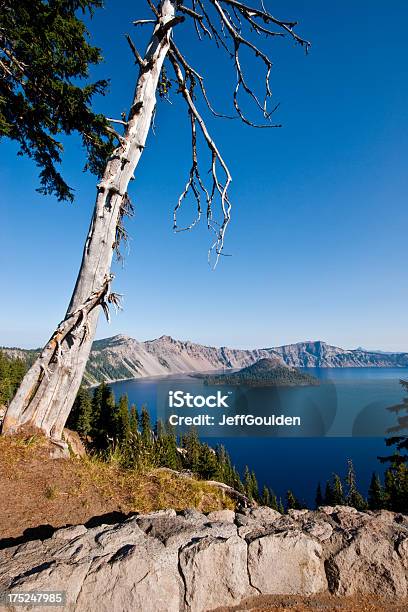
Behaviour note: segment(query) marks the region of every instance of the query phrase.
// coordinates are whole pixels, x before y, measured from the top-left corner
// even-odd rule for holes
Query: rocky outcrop
[[[408,566],[408,517],[384,511],[363,513],[349,507],[322,507],[317,511],[291,511],[285,516],[267,507],[248,508],[234,514],[230,511],[215,512],[205,515],[195,510],[187,510],[178,514],[173,510],[161,511],[145,515],[136,515],[121,523],[90,528],[79,526],[57,530],[50,539],[33,541],[0,552],[0,591],[37,590],[63,590],[67,592],[66,610],[86,612],[105,610],[167,612],[199,612],[239,603],[242,599],[255,595],[293,594],[304,595],[328,592],[339,595],[372,594],[395,600],[407,597]]]
[[[64,428],[63,433],[63,439],[68,446],[69,452],[73,455],[79,457],[85,457],[87,453],[84,444],[81,439],[78,433],[67,428]]]

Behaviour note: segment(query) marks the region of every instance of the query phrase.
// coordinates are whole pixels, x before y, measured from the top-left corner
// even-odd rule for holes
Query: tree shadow
[[[0,540],[0,550],[2,550],[37,540],[43,541],[49,539],[57,530],[73,526],[75,525],[69,524],[59,527],[55,527],[49,524],[44,524],[33,528],[29,528],[25,529],[22,535],[14,537],[7,537]],[[113,511],[102,515],[94,516],[84,523],[84,525],[87,529],[98,527],[105,524],[110,525],[123,522],[135,514],[133,513],[126,514],[118,511]]]

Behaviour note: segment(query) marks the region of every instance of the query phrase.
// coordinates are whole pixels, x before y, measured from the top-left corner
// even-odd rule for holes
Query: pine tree
[[[116,406],[114,394],[109,386],[103,385],[97,396],[98,400],[99,412],[95,425],[94,437],[94,441],[96,448],[103,450],[107,449],[114,442],[116,435]]]
[[[107,386],[105,382],[100,383],[94,390],[92,401],[92,424],[91,433],[94,437],[96,435],[97,425],[99,421],[101,412],[102,400],[106,394]]]
[[[348,491],[346,499],[346,504],[350,506],[355,508],[360,511],[363,511],[367,509],[367,502],[358,490],[357,488],[355,471],[352,460],[349,458],[347,471],[346,482],[348,487]]]
[[[198,462],[198,467],[197,471],[200,476],[205,479],[210,480],[216,479],[219,475],[218,463],[216,455],[213,449],[212,449],[206,444],[201,444]]]
[[[335,501],[333,488],[332,484],[329,480],[326,482],[325,493],[325,504],[330,506],[334,506],[335,505]]]
[[[345,505],[345,499],[343,490],[343,486],[340,478],[337,474],[333,474],[333,503],[330,505]]]
[[[301,509],[301,505],[291,490],[288,490],[286,494],[286,503],[287,509]]]
[[[119,444],[124,446],[128,444],[130,438],[131,430],[129,414],[128,396],[123,394],[120,398],[117,408],[115,416],[115,430],[116,438]]]
[[[263,487],[261,498],[261,500],[260,500],[262,505],[270,507],[271,503],[271,497],[269,489],[265,484]]]
[[[385,508],[385,503],[384,492],[379,476],[374,472],[373,472],[368,492],[368,505],[370,510],[379,510]]]
[[[149,413],[145,405],[143,405],[141,411],[140,423],[141,425],[141,435],[142,441],[145,447],[151,447],[152,443],[152,429],[150,417]]]
[[[253,485],[252,476],[250,471],[247,465],[246,465],[244,469],[244,477],[243,481],[245,492],[248,498],[252,501],[253,499],[253,491],[252,489]]]
[[[197,473],[199,469],[200,451],[200,444],[196,428],[192,427],[183,437],[183,445],[186,451],[185,457],[186,467],[192,471]]]
[[[408,435],[401,435],[402,432],[406,432],[408,429],[408,397],[404,397],[400,404],[389,407],[388,410],[397,415],[397,424],[389,429],[388,432],[393,434],[395,434],[385,440],[387,447],[395,447],[395,451],[392,455],[379,458],[382,463],[390,463],[394,465],[408,462]],[[404,391],[408,393],[408,380],[400,380],[400,383]],[[403,416],[399,416],[401,412]]]
[[[99,175],[108,155],[112,149],[112,137],[108,131],[106,118],[102,115],[93,113],[91,103],[95,94],[105,94],[109,81],[103,80],[85,84],[80,81],[89,76],[89,67],[102,61],[100,50],[89,44],[87,28],[77,15],[78,10],[92,14],[94,9],[102,6],[101,0],[59,0],[55,2],[20,0],[2,0],[0,12],[0,29],[2,33],[2,42],[0,50],[0,137],[6,137],[18,143],[20,153],[32,158],[40,170],[40,193],[56,195],[59,200],[73,200],[73,193],[57,169],[62,159],[63,146],[61,136],[77,132],[82,139],[83,145],[88,154],[87,168]]]
[[[245,488],[240,475],[238,471],[235,467],[236,466],[232,466],[231,471],[231,479],[225,484],[228,484],[238,491],[242,493],[245,493]]]
[[[129,422],[130,426],[130,430],[133,436],[137,435],[138,433],[139,416],[138,414],[137,407],[133,404],[132,404],[130,409]]]
[[[181,469],[181,459],[180,454],[177,449],[177,440],[174,429],[170,424],[166,426],[159,420],[156,425],[157,434],[154,446],[155,452],[157,456],[157,464],[161,466],[176,470]]]
[[[325,500],[324,500],[321,488],[321,483],[319,482],[316,490],[315,503],[316,508],[317,508],[324,505],[325,504]]]
[[[0,350],[0,406],[8,404],[11,398],[12,393],[11,388],[11,383],[9,374],[10,370],[9,361],[4,354]]]
[[[27,370],[27,363],[20,359],[11,358],[6,355],[0,350],[0,405],[8,405],[13,398]]]
[[[251,474],[251,480],[252,484],[251,486],[252,492],[252,496],[255,501],[259,501],[259,489],[257,480],[256,475],[254,471],[252,471]]]
[[[286,513],[285,512],[284,506],[281,498],[279,498],[278,511],[282,514]]]
[[[275,510],[278,510],[278,503],[277,498],[274,492],[270,488],[265,485],[264,485],[261,498],[260,497],[260,502],[261,504],[269,507]]]
[[[385,472],[385,491],[386,507],[390,510],[403,513],[408,513],[408,467],[403,463],[394,462]]]
[[[77,395],[74,405],[67,422],[67,427],[77,432],[82,438],[86,439],[91,432],[92,426],[92,397],[88,389],[84,387],[81,387]]]

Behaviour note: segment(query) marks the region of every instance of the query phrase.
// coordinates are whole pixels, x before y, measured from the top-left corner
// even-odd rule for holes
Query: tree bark
[[[162,66],[168,51],[172,24],[175,17],[176,0],[162,0],[157,21],[143,60],[139,62],[140,69],[133,100],[124,135],[119,145],[108,160],[102,179],[98,185],[95,206],[83,253],[83,257],[76,284],[65,318],[56,329],[39,357],[25,376],[5,415],[2,433],[12,433],[23,427],[35,427],[54,439],[59,440],[81,383],[96,330],[100,304],[105,304],[112,278],[110,271],[116,236],[116,230],[127,195],[128,185],[142,154],[151,124],[156,101],[156,92]]]

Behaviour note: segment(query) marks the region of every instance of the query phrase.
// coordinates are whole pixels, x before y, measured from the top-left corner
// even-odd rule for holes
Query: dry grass
[[[157,469],[144,473],[120,468],[115,461],[107,464],[94,457],[63,459],[51,459],[48,441],[38,436],[24,437],[0,437],[0,538],[20,537],[25,530],[43,525],[58,527],[65,525],[85,523],[93,517],[113,513],[127,514],[169,508],[180,510],[191,506],[205,512],[223,508],[234,508],[234,502],[221,490],[202,481],[180,476],[164,469]]]

